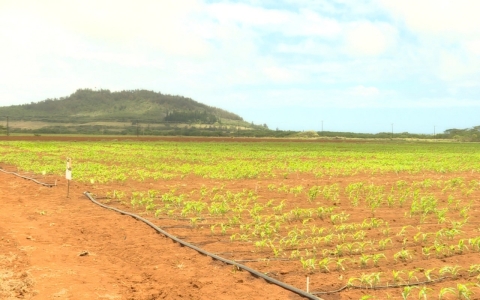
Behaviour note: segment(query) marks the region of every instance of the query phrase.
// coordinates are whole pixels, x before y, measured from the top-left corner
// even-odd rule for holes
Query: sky
[[[180,95],[239,114],[247,121],[283,130],[313,130],[363,132],[385,132],[438,133],[450,128],[468,128],[480,124],[480,0],[267,0],[222,1],[200,0],[140,0],[132,1],[80,0],[24,0],[20,1],[0,0],[0,106],[15,105],[68,96],[81,88],[119,90],[145,89],[166,94]]]

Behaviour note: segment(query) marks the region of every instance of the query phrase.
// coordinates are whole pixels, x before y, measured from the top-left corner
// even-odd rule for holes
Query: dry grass
[[[9,125],[12,128],[28,129],[32,130],[35,129],[39,129],[47,126],[51,126],[52,124],[50,123],[38,121],[11,121]]]

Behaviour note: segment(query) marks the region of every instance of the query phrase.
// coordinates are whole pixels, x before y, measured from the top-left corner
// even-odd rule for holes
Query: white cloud
[[[447,37],[456,40],[467,37],[476,36],[480,33],[480,19],[477,12],[480,11],[480,2],[469,0],[424,0],[420,1],[414,0],[379,0],[380,3],[395,16],[404,21],[411,30],[418,33],[428,35],[432,35],[443,38]]]
[[[412,41],[406,40],[412,44],[416,44],[414,49],[417,62],[425,69],[424,73],[458,87],[463,82],[469,82],[473,80],[477,80],[480,75],[480,19],[477,14],[480,9],[480,2],[468,0],[425,0],[421,1],[405,0],[377,0],[380,4],[398,20],[398,25],[405,24],[407,30],[415,35],[416,40]]]
[[[377,56],[384,53],[396,43],[397,33],[393,27],[385,23],[374,23],[367,21],[353,22],[347,26],[346,41],[346,52],[354,56]]]
[[[43,61],[47,57],[53,57],[57,60],[64,59],[73,59],[85,62],[92,61],[136,67],[162,67],[169,57],[182,57],[192,60],[209,59],[213,54],[213,49],[209,43],[207,33],[212,31],[207,29],[211,24],[207,22],[196,22],[195,18],[201,10],[199,1],[193,0],[169,1],[137,1],[134,5],[123,2],[99,1],[24,1],[20,4],[2,2],[3,6],[0,12],[0,36],[4,42],[0,50],[0,64],[12,62],[12,58],[20,63],[30,60],[36,61],[30,63],[30,70],[35,70],[35,62]]]
[[[444,80],[449,81],[468,80],[468,77],[480,73],[480,59],[476,59],[465,55],[463,51],[445,50],[441,50],[439,58],[439,76]]]
[[[223,24],[234,22],[243,25],[255,26],[276,25],[282,24],[288,22],[291,17],[291,13],[279,10],[268,9],[240,3],[215,3],[207,6],[207,11],[216,19]]]
[[[468,40],[463,43],[464,44],[464,48],[472,55],[480,56],[480,39],[471,39],[473,40]]]
[[[278,32],[285,35],[294,36],[309,36],[332,37],[337,36],[341,31],[341,26],[336,20],[324,17],[311,10],[303,9],[298,12],[293,12],[285,10],[270,9],[239,3],[215,3],[207,6],[207,10],[211,16],[223,25],[232,23],[243,27],[252,27],[265,32]]]

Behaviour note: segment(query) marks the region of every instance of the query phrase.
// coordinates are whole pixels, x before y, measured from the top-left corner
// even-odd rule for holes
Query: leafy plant
[[[444,287],[443,289],[442,287],[439,293],[439,300],[444,299],[445,296],[450,293],[451,294],[455,295],[457,294],[455,289],[450,287]]]
[[[400,260],[404,262],[408,260],[408,259],[412,259],[412,255],[410,254],[409,250],[404,249],[394,254],[394,259],[397,260],[395,261]]]
[[[404,271],[399,270],[401,271],[392,270],[392,272],[393,278],[395,283],[398,283],[403,280],[400,276],[402,274],[404,274]]]
[[[420,288],[419,293],[419,299],[427,300],[427,295],[433,291],[433,289],[429,288],[425,287],[427,286],[422,286],[424,287]]]
[[[413,289],[418,288],[414,286],[407,286],[403,288],[401,295],[402,295],[402,299],[407,300],[405,299],[409,299],[408,298],[411,293]]]
[[[359,259],[361,267],[366,267],[369,260],[372,259],[372,255],[366,255],[362,253],[362,254]]]
[[[445,276],[446,274],[450,274],[454,279],[457,278],[458,274],[461,269],[461,267],[457,265],[458,266],[445,266],[441,268],[440,269],[439,271],[440,275]]]
[[[461,299],[470,300],[472,295],[475,294],[467,287],[473,285],[471,284],[462,284],[458,283],[457,286],[457,293],[458,299]]]
[[[383,258],[384,259],[386,259],[386,256],[382,253],[376,253],[378,254],[373,254],[372,257],[373,263],[374,261],[374,266],[378,266],[379,260]]]

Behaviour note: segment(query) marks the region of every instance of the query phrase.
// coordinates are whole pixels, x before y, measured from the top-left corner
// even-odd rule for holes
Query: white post
[[[72,174],[71,159],[69,158],[67,158],[66,167],[66,171],[67,189],[67,198],[69,198],[69,190],[70,182],[72,179]]]

